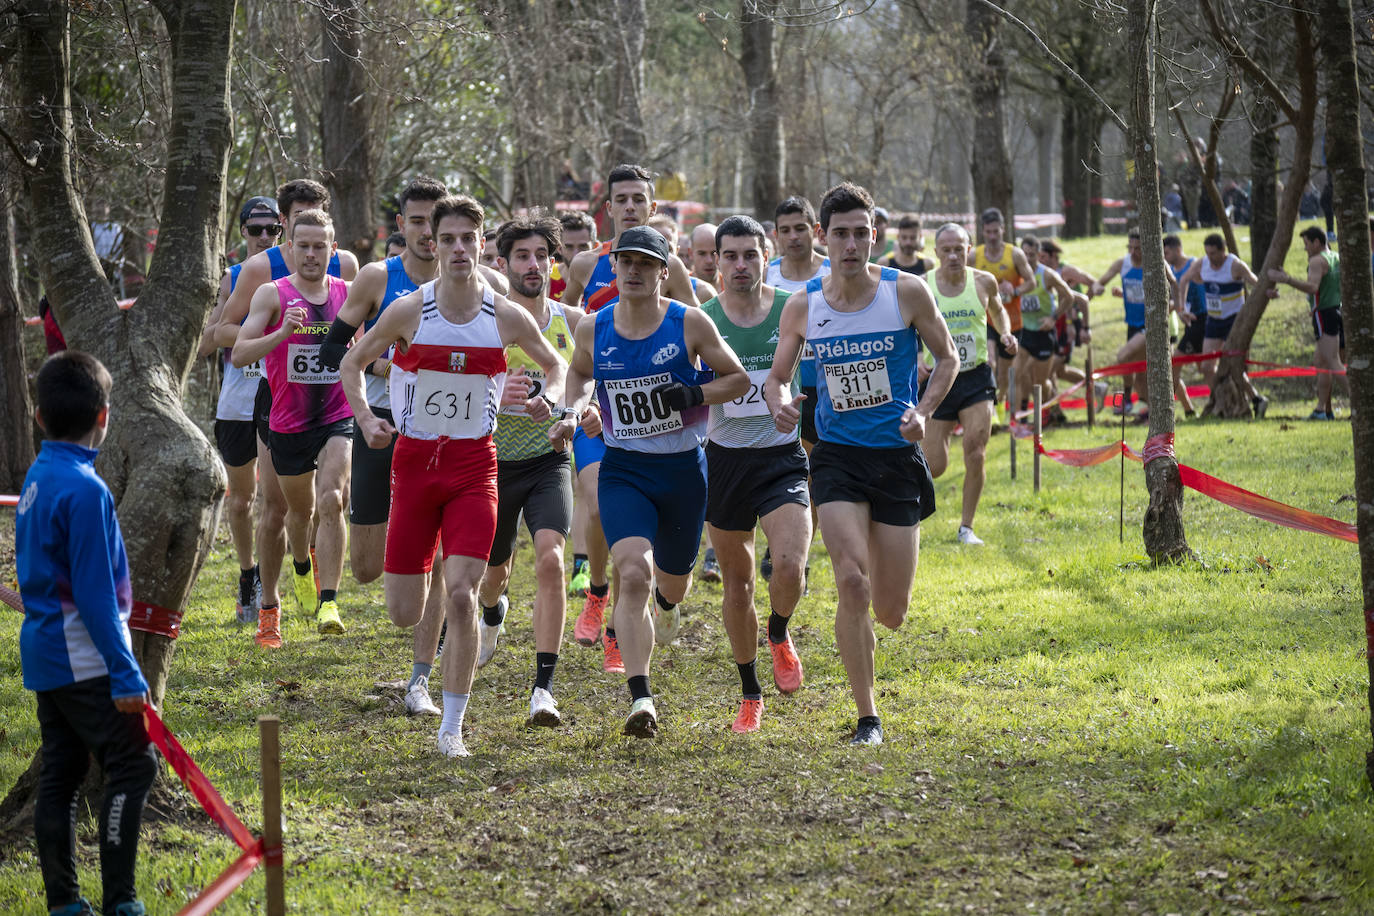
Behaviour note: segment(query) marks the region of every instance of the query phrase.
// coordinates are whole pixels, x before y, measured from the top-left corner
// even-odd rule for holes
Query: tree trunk
[[[1095,100],[1075,94],[1066,80],[1060,80],[1061,112],[1060,148],[1061,152],[1061,179],[1063,190],[1064,234],[1066,238],[1079,238],[1099,234],[1101,230],[1101,213],[1100,198],[1100,177],[1096,166],[1100,163],[1098,145],[1103,119]]]
[[[0,439],[0,493],[17,494],[27,471],[35,458],[33,438],[28,434],[31,427],[32,407],[28,393],[27,363],[23,338],[24,318],[19,292],[13,211],[18,183],[11,180],[5,167],[0,167],[0,428],[9,432]]]
[[[1327,68],[1326,87],[1328,117],[1327,162],[1333,176],[1333,197],[1338,236],[1341,241],[1341,303],[1349,347],[1348,377],[1352,397],[1354,461],[1358,536],[1367,645],[1371,737],[1374,737],[1374,293],[1371,283],[1366,177],[1360,120],[1360,100],[1350,0],[1321,0],[1318,7],[1322,56]],[[1366,758],[1366,776],[1374,786],[1374,750]]]
[[[224,471],[209,443],[183,411],[178,391],[191,365],[205,317],[214,299],[222,239],[224,185],[231,137],[228,80],[235,0],[158,0],[171,50],[171,109],[166,118],[168,145],[158,243],[140,301],[129,311],[119,311],[100,266],[72,176],[68,11],[64,4],[27,0],[16,10],[21,54],[21,96],[27,140],[37,144],[38,164],[28,177],[29,208],[46,216],[34,224],[32,243],[54,311],[70,344],[98,356],[113,375],[111,426],[96,466],[113,491],[128,553],[134,600],[180,612],[209,550],[225,482]],[[161,706],[175,642],[167,636],[139,633],[134,651],[152,688],[152,701]]]
[[[1255,269],[1260,282],[1251,290],[1223,346],[1224,350],[1248,354],[1255,332],[1269,302],[1268,292],[1274,285],[1267,277],[1269,269],[1281,267],[1291,244],[1301,196],[1309,178],[1318,92],[1312,19],[1306,10],[1295,7],[1291,11],[1295,49],[1292,74],[1296,79],[1300,96],[1295,106],[1286,99],[1276,100],[1281,108],[1292,112],[1290,119],[1295,130],[1292,166],[1280,202],[1275,232],[1262,264]],[[1251,409],[1243,381],[1245,354],[1220,359],[1209,402],[1203,411],[1229,418],[1249,417]]]
[[[616,52],[615,123],[610,144],[610,161],[612,165],[619,163],[640,163],[648,151],[642,109],[643,77],[643,53],[647,24],[646,0],[615,0],[615,29],[610,39],[612,47]]]
[[[1143,215],[1140,224],[1146,304],[1146,355],[1150,405],[1149,432],[1151,439],[1174,434],[1174,415],[1169,334],[1169,290],[1160,221],[1145,216],[1160,211],[1160,200],[1155,123],[1155,0],[1130,0],[1127,10],[1127,43],[1132,89],[1130,124],[1138,211]],[[1190,555],[1182,518],[1182,485],[1173,451],[1160,452],[1150,449],[1144,468],[1150,499],[1143,523],[1143,540],[1147,552],[1154,562],[1177,561]]]
[[[362,11],[358,0],[326,0],[320,6],[324,37],[323,89],[321,111],[321,151],[325,182],[330,191],[336,238],[340,248],[353,251],[362,265],[373,259],[377,224],[374,214],[375,187],[373,176],[376,164],[370,128],[371,86],[361,58]]]
[[[1253,125],[1250,147],[1251,173],[1251,218],[1250,227],[1251,249],[1250,262],[1257,266],[1268,251],[1276,229],[1278,218],[1278,199],[1277,178],[1280,148],[1277,132],[1278,108],[1272,99],[1251,81],[1253,104],[1251,108]],[[1277,44],[1261,40],[1255,44],[1256,62],[1271,71],[1278,66]],[[1281,25],[1281,11],[1276,7],[1261,4],[1255,12],[1261,18],[1257,28],[1260,34],[1270,34],[1269,29]]]
[[[751,199],[754,214],[760,219],[770,219],[777,204],[781,199],[781,177],[785,168],[783,136],[779,92],[774,17],[777,11],[777,0],[740,0],[741,43],[740,63],[743,70],[749,101],[748,111],[750,163],[753,177]]]
[[[976,213],[994,206],[1001,210],[1009,233],[1014,225],[1013,173],[1004,138],[1003,99],[1007,68],[998,31],[1000,21],[997,13],[981,3],[969,2],[966,8],[965,30],[975,58],[970,79],[973,131],[973,144],[970,153],[970,169],[973,183]]]

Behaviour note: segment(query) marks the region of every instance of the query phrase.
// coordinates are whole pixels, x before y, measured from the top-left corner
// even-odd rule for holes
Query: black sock
[[[605,637],[610,640],[616,639],[615,631],[613,627],[606,627],[605,632]]]
[[[880,718],[876,716],[865,716],[859,717],[857,725],[861,728],[867,725],[881,727]]]
[[[672,611],[676,604],[668,601],[655,586],[655,599],[661,609],[666,612]]]
[[[747,699],[754,699],[761,698],[761,686],[756,675],[756,659],[742,664],[737,662],[737,667],[740,677],[743,696]]]
[[[321,603],[329,601],[334,601],[336,598],[336,590],[330,589],[321,589],[319,593],[319,599]]]
[[[767,624],[768,632],[768,636],[771,642],[778,644],[784,643],[787,639],[788,633],[788,625],[790,621],[790,617],[783,617],[774,612],[770,612]]]
[[[274,611],[278,609],[279,605],[266,605],[262,605],[260,610],[265,611]]]
[[[628,678],[628,685],[630,692],[632,701],[644,698],[651,698],[652,694],[650,690],[648,675],[642,676],[633,676]]]
[[[504,622],[505,612],[500,601],[495,605],[490,607],[482,605],[483,617],[483,622],[486,626],[491,627],[498,626]]]
[[[600,585],[590,584],[589,587],[590,594],[599,598],[608,596],[610,582],[609,581]]]
[[[585,554],[575,553],[573,556],[573,567],[575,571],[580,565],[584,565],[588,563],[588,556]]]
[[[301,575],[301,576],[310,574],[312,566],[309,559],[302,562],[293,559],[293,564],[296,575]]]
[[[239,581],[239,600],[241,604],[246,604],[251,601],[257,576],[255,567],[241,571]]]
[[[550,692],[558,658],[558,653],[536,652],[536,674],[534,684],[535,689],[543,689]]]

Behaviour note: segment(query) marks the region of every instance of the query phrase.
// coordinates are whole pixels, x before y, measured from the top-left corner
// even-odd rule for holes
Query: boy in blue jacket
[[[37,420],[48,437],[24,481],[16,521],[16,559],[25,615],[19,640],[24,686],[36,692],[42,747],[34,833],[50,913],[92,914],[90,904],[80,895],[75,858],[75,799],[93,755],[107,778],[99,825],[104,914],[140,916],[146,912],[135,892],[135,858],[142,808],[156,772],[156,756],[141,719],[149,688],[132,653],[128,625],[132,604],[128,563],[112,495],[92,466],[107,429],[111,376],[98,359],[71,349],[48,358],[37,377]]]

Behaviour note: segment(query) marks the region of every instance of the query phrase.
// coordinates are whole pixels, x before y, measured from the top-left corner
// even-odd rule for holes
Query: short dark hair
[[[289,217],[291,206],[296,202],[304,202],[312,205],[311,209],[329,210],[331,206],[331,197],[325,186],[314,180],[302,178],[288,181],[278,187],[276,197],[279,210],[283,218]]]
[[[1205,247],[1217,248],[1223,251],[1227,250],[1225,238],[1219,233],[1211,233],[1204,238],[1203,243]]]
[[[562,225],[559,220],[552,217],[534,217],[524,216],[509,220],[500,227],[496,240],[498,255],[504,259],[508,259],[514,244],[532,236],[541,236],[548,244],[550,256],[557,251],[561,244]]]
[[[1139,228],[1134,228],[1128,231],[1128,240],[1132,239],[1137,241],[1141,240],[1141,236]]]
[[[490,242],[496,239],[504,225],[504,223],[499,226],[487,229],[483,233],[483,238],[485,242]]]
[[[484,211],[480,203],[468,196],[462,195],[449,195],[439,199],[436,203],[431,215],[431,231],[437,237],[440,223],[445,218],[451,216],[464,217],[472,221],[480,231],[484,221]]]
[[[300,212],[293,223],[291,238],[294,239],[295,230],[302,226],[312,226],[326,229],[332,234],[334,230],[334,226],[328,213],[321,209],[315,208]]]
[[[406,240],[404,234],[400,232],[392,232],[387,238],[383,247],[384,251],[395,245],[406,246]]]
[[[85,352],[69,349],[49,356],[40,369],[36,380],[37,404],[43,427],[48,437],[57,440],[73,440],[82,438],[95,428],[101,410],[108,405],[112,381],[111,375],[99,360]]]
[[[608,176],[606,187],[608,195],[616,182],[627,181],[642,181],[648,183],[652,192],[653,186],[653,176],[647,169],[635,164],[623,163],[612,168]]]
[[[752,217],[747,215],[733,215],[722,221],[715,233],[715,247],[719,250],[721,240],[726,237],[753,237],[757,239],[761,250],[766,250],[767,244],[767,237],[762,225]]]
[[[1327,241],[1327,237],[1325,231],[1314,225],[1301,230],[1300,237],[1308,241],[1319,242],[1325,245]]]
[[[1004,223],[1005,221],[1001,210],[996,207],[990,207],[981,212],[980,218],[980,224],[984,225],[994,223]]]
[[[871,216],[875,205],[872,197],[864,188],[845,180],[828,190],[822,200],[820,210],[819,219],[822,231],[827,230],[831,216],[835,213],[843,213],[862,209]]]
[[[775,209],[775,220],[783,215],[796,214],[802,215],[808,225],[814,225],[817,221],[814,207],[808,199],[799,195],[793,195],[780,202]]]
[[[1182,243],[1181,238],[1177,235],[1172,233],[1165,236],[1162,241],[1162,246],[1166,248],[1173,247],[1182,248]]]
[[[919,217],[914,214],[907,213],[902,215],[898,221],[897,226],[898,230],[914,229],[921,230],[923,229],[922,223]]]
[[[1021,248],[1030,247],[1038,251],[1040,248],[1040,242],[1038,238],[1032,235],[1026,235],[1020,241]]]
[[[437,201],[447,195],[447,189],[440,181],[421,176],[413,179],[402,189],[397,198],[398,210],[403,214],[409,200],[432,201]]]
[[[596,236],[596,229],[595,222],[588,213],[578,210],[574,210],[561,213],[558,218],[563,232],[579,231],[584,229],[590,232],[594,240]]]
[[[1046,238],[1041,241],[1040,250],[1055,255],[1061,254],[1063,249],[1053,238]]]

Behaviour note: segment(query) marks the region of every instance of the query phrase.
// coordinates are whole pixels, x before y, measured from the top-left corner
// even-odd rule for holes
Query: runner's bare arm
[[[280,327],[270,335],[265,335],[265,329],[280,315],[280,298],[275,284],[266,283],[259,286],[251,299],[249,311],[241,326],[237,328],[237,338],[231,353],[231,361],[234,366],[241,368],[256,362],[264,357],[302,325],[306,316],[306,310],[298,306],[286,310]]]
[[[1003,348],[1014,355],[1018,349],[1018,341],[1011,329],[1010,319],[1001,301],[996,278],[989,273],[970,268],[975,284],[975,290],[984,306],[985,312],[992,316],[994,328],[998,334]]]
[[[386,289],[387,269],[385,262],[372,262],[362,267],[353,283],[349,287],[347,298],[332,323],[321,350],[321,362],[333,369],[340,364],[348,344],[357,334],[358,328],[377,314]]]
[[[240,270],[238,280],[221,313],[214,340],[218,347],[234,347],[240,327],[247,317],[254,294],[262,284],[271,282],[271,268],[267,252],[260,252],[247,259]]]
[[[1093,295],[1101,295],[1108,283],[1121,272],[1126,257],[1121,257],[1114,261],[1108,269],[1103,275],[1093,282]]]
[[[580,321],[573,332],[574,350],[568,366],[563,403],[572,411],[572,415],[561,420],[548,430],[551,443],[567,442],[572,439],[580,416],[589,408],[588,401],[592,393],[594,370],[592,355],[594,344],[594,321]]]
[[[1034,268],[1030,264],[1023,250],[1018,246],[1012,246],[1013,265],[1024,282],[1014,289],[1014,295],[1023,295],[1034,290],[1036,285]]]
[[[566,304],[579,305],[587,283],[599,257],[599,248],[587,251],[579,252],[568,266],[566,277],[566,284],[560,301]]]
[[[783,400],[783,390],[789,388],[796,373],[805,339],[805,326],[807,315],[807,296],[803,289],[791,295],[785,304],[780,318],[779,337],[771,370],[765,381],[763,397],[780,433],[790,433],[800,421],[800,405],[805,395],[798,393],[789,401]]]
[[[918,277],[904,274],[898,277],[898,301],[904,317],[910,326],[914,327],[935,360],[935,364],[919,402],[903,414],[900,433],[907,441],[916,442],[923,438],[927,421],[944,399],[959,370],[959,363],[952,336],[927,284]]]
[[[684,317],[684,336],[689,356],[700,361],[712,369],[715,379],[701,386],[704,404],[719,404],[744,395],[749,389],[750,384],[748,375],[735,353],[724,340],[715,324],[708,315],[698,310],[688,310]]]
[[[494,301],[498,326],[504,346],[518,346],[528,356],[538,364],[545,374],[544,392],[526,400],[524,404],[528,416],[537,422],[547,420],[552,411],[552,405],[558,403],[563,393],[567,364],[548,343],[529,312],[503,298]]]
[[[373,326],[349,350],[340,363],[339,370],[341,384],[360,430],[371,448],[384,448],[395,431],[391,424],[376,417],[367,401],[363,377],[363,368],[371,364],[394,344],[400,349],[405,349],[418,327],[423,300],[421,291],[417,290],[393,301]]]
[[[484,265],[478,265],[479,272],[483,280],[496,292],[504,296],[508,294],[510,290],[509,283],[506,277],[498,271]]]
[[[713,285],[703,280],[698,280],[695,294],[698,304],[703,304],[718,295],[718,292]]]
[[[359,272],[359,263],[356,257],[352,251],[341,248],[336,249],[340,264],[340,278],[351,283],[357,276]]]
[[[1309,258],[1306,281],[1299,280],[1289,275],[1280,268],[1271,268],[1268,273],[1269,278],[1276,283],[1285,283],[1306,294],[1314,296],[1318,294],[1320,283],[1329,268],[1326,259],[1319,254]]]
[[[676,254],[670,256],[668,268],[669,273],[664,285],[663,295],[687,305],[697,306],[698,301],[691,287],[690,276],[684,263]]]
[[[217,295],[217,301],[209,316],[199,344],[197,356],[202,357],[208,356],[217,349],[215,337],[218,325],[231,290],[230,278],[231,274],[227,270],[221,279]]]
[[[1176,310],[1182,313],[1188,312],[1187,305],[1187,293],[1190,283],[1199,282],[1202,259],[1196,257],[1178,280],[1174,289],[1175,305]]]
[[[1247,289],[1251,288],[1259,284],[1259,279],[1247,264],[1237,256],[1232,263],[1232,276],[1233,280],[1243,283]]]

